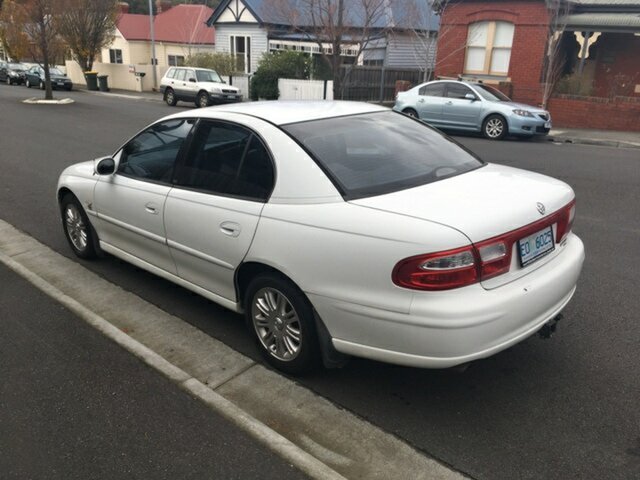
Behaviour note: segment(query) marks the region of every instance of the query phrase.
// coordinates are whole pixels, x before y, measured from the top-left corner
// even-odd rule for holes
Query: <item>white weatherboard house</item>
[[[310,26],[304,33],[305,26],[292,25],[274,12],[272,7],[274,0],[222,0],[207,22],[210,27],[214,27],[216,32],[216,51],[234,54],[244,59],[245,73],[254,73],[263,54],[271,51],[290,50],[312,53],[319,53],[319,47],[312,37]],[[436,35],[440,18],[427,8],[427,2],[416,0],[389,0],[385,15],[372,28],[380,34],[368,46],[360,58],[353,58],[357,54],[349,48],[343,49],[343,56],[352,57],[352,63],[383,66],[389,68],[427,69],[432,70],[435,57]],[[355,29],[364,27],[355,20],[350,23]],[[393,31],[389,31],[388,26],[393,26]],[[282,6],[282,0],[278,0],[278,4]],[[294,6],[296,0],[290,0]]]

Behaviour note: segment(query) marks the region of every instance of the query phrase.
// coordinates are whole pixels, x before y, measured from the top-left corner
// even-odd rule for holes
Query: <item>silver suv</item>
[[[170,67],[160,82],[160,90],[167,104],[174,107],[178,101],[195,102],[195,106],[203,108],[215,104],[239,102],[243,99],[240,90],[225,83],[215,70],[191,67]]]

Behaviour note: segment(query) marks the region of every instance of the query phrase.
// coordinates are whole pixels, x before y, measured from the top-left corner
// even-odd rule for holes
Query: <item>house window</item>
[[[168,55],[168,65],[171,66],[184,66],[185,58],[184,56],[174,55]]]
[[[251,73],[251,37],[247,36],[230,36],[230,54],[235,56],[237,61],[237,67],[240,71],[244,71],[246,73]]]
[[[109,51],[110,63],[115,64],[122,64],[123,62],[122,50],[120,49],[109,49]]]
[[[514,31],[514,25],[508,22],[496,21],[484,21],[471,24],[468,31],[467,47],[464,73],[506,76],[508,72]]]

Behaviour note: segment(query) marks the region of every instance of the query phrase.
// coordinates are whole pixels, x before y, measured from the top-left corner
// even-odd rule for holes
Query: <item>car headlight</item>
[[[533,117],[533,114],[527,110],[515,109],[514,108],[513,113],[519,116],[528,117]]]
[[[215,93],[217,94],[222,93],[221,89],[217,87],[212,87],[210,91],[210,93]]]
[[[15,72],[11,71],[9,72],[9,76],[15,77],[19,75]]]

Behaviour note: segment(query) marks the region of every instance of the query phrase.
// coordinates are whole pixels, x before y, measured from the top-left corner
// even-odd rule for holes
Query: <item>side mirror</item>
[[[465,99],[467,99],[473,102],[477,100],[477,98],[474,94],[470,93],[468,93],[465,95]]]
[[[99,161],[96,167],[96,173],[99,175],[112,175],[115,171],[115,162],[112,158],[108,157]]]
[[[194,78],[189,78],[189,80],[187,81],[195,83],[196,81],[196,79]]]

